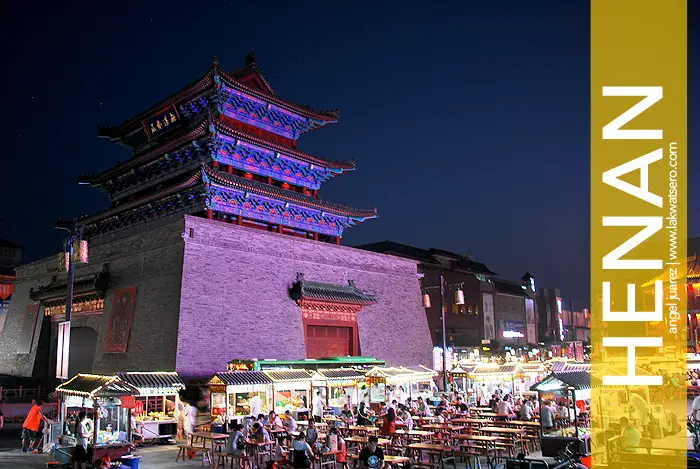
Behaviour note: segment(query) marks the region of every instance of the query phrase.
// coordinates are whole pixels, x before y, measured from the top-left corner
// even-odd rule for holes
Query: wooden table
[[[409,439],[412,437],[414,437],[420,441],[429,441],[434,437],[435,433],[430,431],[414,430],[409,431],[407,430],[397,430],[395,433],[396,436],[403,438]]]
[[[499,425],[503,424],[508,425],[512,425],[526,427],[535,427],[540,428],[541,426],[539,422],[528,421],[516,420],[509,420],[511,421],[499,422]]]
[[[368,437],[353,436],[344,439],[347,444],[351,443],[359,448],[360,445],[366,445],[368,442]],[[381,446],[386,446],[384,445],[390,444],[391,440],[383,438],[379,438],[377,444]],[[348,450],[351,448],[348,444]]]
[[[474,424],[478,425],[479,424],[487,425],[493,423],[493,421],[489,419],[475,418],[458,418],[450,421],[451,423],[460,424],[472,425]]]
[[[397,466],[400,464],[404,464],[410,461],[410,458],[402,456],[397,456],[385,455],[384,458],[385,463],[392,466]]]
[[[348,429],[352,435],[356,433],[360,435],[372,433],[380,431],[378,427],[370,426],[356,426],[352,425],[354,426],[349,426]]]
[[[479,417],[481,417],[494,418],[498,416],[498,414],[493,412],[481,412],[480,414],[479,412]]]
[[[451,460],[456,468],[456,463],[454,455],[454,450],[451,446],[429,443],[416,443],[406,446],[409,450],[417,454],[417,461],[422,461],[422,451],[433,451],[439,453],[440,457],[440,462],[442,469],[444,469],[444,463]],[[446,457],[444,453],[452,453],[451,456]]]
[[[190,444],[193,446],[201,440],[203,448],[206,448],[207,441],[211,441],[211,447],[212,451],[211,453],[212,459],[215,454],[215,440],[227,440],[228,436],[227,434],[208,432],[194,432],[190,434]]]
[[[431,424],[422,426],[422,428],[430,430],[435,430],[444,433],[448,433],[453,431],[458,432],[465,429],[465,426],[460,426],[445,424]]]
[[[273,441],[258,441],[250,439],[246,441],[246,447],[252,450],[247,452],[252,455],[256,465],[262,465],[262,458],[266,453],[272,455],[272,449],[276,443]],[[258,457],[260,457],[260,464],[258,464]]]
[[[487,463],[487,467],[491,467],[491,457],[488,449],[495,450],[495,444],[501,439],[495,436],[479,435],[454,435],[453,439],[461,441],[473,441],[479,443],[483,443],[484,447],[486,451]],[[491,448],[489,448],[489,444],[492,444]]]
[[[491,427],[482,427],[478,429],[478,432],[483,433],[507,435],[510,439],[513,444],[513,454],[515,451],[515,446],[518,442],[517,437],[524,435],[524,430],[515,428]],[[522,451],[522,437],[519,442]]]

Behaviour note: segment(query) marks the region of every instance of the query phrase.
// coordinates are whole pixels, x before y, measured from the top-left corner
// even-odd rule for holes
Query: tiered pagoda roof
[[[118,126],[98,128],[98,135],[132,148],[133,156],[129,160],[97,174],[79,176],[79,181],[108,192],[112,205],[105,211],[79,219],[89,236],[97,236],[141,222],[175,214],[192,214],[242,225],[338,243],[346,227],[376,216],[376,208],[358,209],[320,200],[317,191],[325,180],[356,168],[354,161],[335,161],[300,151],[295,143],[301,134],[337,121],[338,111],[318,111],[279,98],[262,74],[250,53],[244,67],[229,73],[223,71],[216,60],[204,76]]]

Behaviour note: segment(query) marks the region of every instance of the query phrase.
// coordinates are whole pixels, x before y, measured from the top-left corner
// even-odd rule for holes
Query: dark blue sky
[[[40,2],[5,2],[3,35],[5,124],[1,128],[3,147],[3,236],[26,246],[26,261],[58,252],[63,234],[51,228],[56,217],[82,215],[106,208],[107,199],[94,189],[76,184],[77,174],[102,170],[130,157],[129,150],[96,138],[96,126],[120,123],[204,74],[216,54],[225,69],[242,66],[244,54],[254,47],[258,63],[280,97],[319,108],[341,108],[340,123],[302,137],[301,149],[335,159],[356,159],[357,171],[327,182],[320,193],[323,198],[356,206],[377,205],[380,217],[346,231],[344,245],[387,240],[472,254],[504,277],[518,278],[527,270],[537,276],[539,286],[558,288],[579,307],[588,302],[589,176],[589,12],[587,2],[486,0],[469,2],[344,2],[277,2],[223,1],[78,2],[66,7]],[[698,135],[698,92],[700,7],[691,1],[689,84],[691,155],[694,135]],[[698,181],[699,161],[691,156],[690,181]],[[698,216],[690,221],[690,235],[700,232]],[[690,200],[700,196],[691,183]]]

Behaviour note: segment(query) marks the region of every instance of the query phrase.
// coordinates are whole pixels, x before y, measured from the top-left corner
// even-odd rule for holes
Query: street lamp
[[[59,324],[59,336],[57,344],[57,358],[56,377],[60,379],[67,379],[69,359],[71,315],[72,311],[75,262],[74,263],[75,247],[77,244],[81,255],[83,262],[87,262],[87,253],[82,251],[86,249],[86,243],[83,243],[82,236],[83,228],[78,228],[77,219],[73,219],[70,228],[59,226],[56,228],[65,230],[69,232],[68,236],[64,241],[64,249],[63,258],[66,263],[67,281],[65,315],[64,321]]]
[[[456,304],[464,304],[464,294],[462,289],[464,286],[464,282],[447,285],[446,286],[443,273],[441,271],[439,285],[435,286],[424,287],[422,290],[424,294],[423,301],[423,306],[426,308],[430,308],[430,298],[427,292],[437,290],[440,292],[440,305],[442,328],[442,361],[443,383],[443,389],[446,393],[448,389],[447,370],[447,350],[446,331],[445,308],[445,286],[449,289],[457,288],[455,295]]]

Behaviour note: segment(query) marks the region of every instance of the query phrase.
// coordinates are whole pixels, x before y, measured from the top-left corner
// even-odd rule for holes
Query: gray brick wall
[[[206,375],[224,369],[227,362],[235,358],[260,358],[297,359],[306,358],[300,308],[288,296],[287,290],[293,283],[298,272],[303,272],[308,280],[342,284],[354,279],[358,287],[377,294],[380,301],[358,313],[359,352],[402,365],[430,365],[432,361],[432,345],[425,313],[422,308],[416,262],[391,256],[256,230],[188,216],[186,222],[186,235],[177,359],[177,371],[184,375]]]
[[[92,372],[99,373],[132,370],[173,370],[175,365],[180,284],[182,268],[183,246],[181,235],[183,231],[183,218],[178,219],[141,229],[137,232],[122,232],[122,238],[98,238],[89,245],[90,264],[76,269],[76,277],[101,271],[106,263],[112,282],[106,298],[103,316],[75,317],[73,325],[91,327],[99,331]],[[57,272],[56,258],[52,257],[18,267],[16,285],[4,329],[0,334],[0,372],[21,376],[30,376],[36,356],[37,344],[42,317],[38,322],[31,353],[22,355],[16,353],[26,307],[30,302],[29,289],[50,282],[53,275],[65,279],[65,273]],[[103,354],[114,290],[137,285],[136,309],[127,351],[123,354]],[[57,326],[52,324],[49,371],[52,375],[55,367],[55,343]]]

